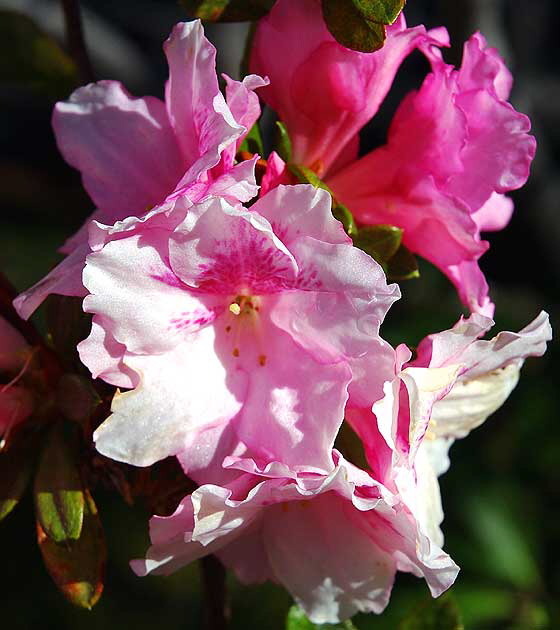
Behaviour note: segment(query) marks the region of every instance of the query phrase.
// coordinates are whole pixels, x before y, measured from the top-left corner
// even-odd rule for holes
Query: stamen
[[[230,303],[229,309],[234,315],[238,315],[241,313],[241,309],[240,305],[236,302],[235,302],[231,304]]]

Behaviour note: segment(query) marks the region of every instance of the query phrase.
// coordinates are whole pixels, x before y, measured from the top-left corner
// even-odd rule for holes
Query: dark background
[[[560,458],[557,366],[559,347],[553,343],[544,359],[526,361],[520,384],[504,406],[482,427],[451,449],[452,468],[442,479],[445,519],[446,549],[463,569],[453,590],[468,629],[516,628],[522,630],[560,627],[560,516],[558,500]],[[409,24],[447,25],[454,47],[446,53],[447,61],[460,62],[462,42],[477,28],[501,51],[514,75],[513,105],[530,116],[539,147],[528,185],[512,195],[517,206],[511,224],[501,233],[489,235],[491,248],[481,261],[496,305],[496,329],[520,330],[543,308],[550,312],[554,327],[559,318],[558,287],[560,268],[560,221],[557,217],[560,192],[560,98],[559,55],[560,7],[552,0],[409,0],[406,13]],[[0,613],[1,628],[154,628],[201,628],[201,590],[196,566],[189,567],[170,578],[136,578],[128,568],[128,559],[142,555],[147,545],[147,514],[140,506],[132,508],[100,488],[95,494],[108,537],[109,557],[105,594],[91,614],[74,608],[60,597],[45,571],[36,544],[31,502],[28,498],[0,525],[3,567]],[[94,208],[80,185],[79,175],[68,167],[57,152],[50,126],[51,102],[47,96],[12,83],[0,85],[0,268],[20,290],[41,278],[59,258],[55,251]],[[175,1],[142,0],[124,1],[97,0],[83,3],[87,41],[97,78],[119,79],[136,95],[153,94],[161,97],[167,69],[161,45],[174,23],[186,17]],[[421,278],[403,285],[403,298],[389,314],[383,333],[390,341],[415,344],[427,333],[452,326],[461,309],[449,282],[428,264],[421,264]],[[234,628],[281,628],[290,600],[285,591],[274,586],[241,587],[230,577]],[[393,112],[404,94],[419,85],[429,68],[419,53],[404,62],[387,101],[362,136],[364,150],[383,142]],[[400,575],[388,609],[382,617],[357,617],[358,628],[395,628],[402,617],[425,600],[427,589],[420,580]],[[207,33],[218,44],[220,69],[235,76],[246,25],[208,26]],[[62,42],[64,29],[58,3],[45,0],[0,0],[0,7],[24,11]]]

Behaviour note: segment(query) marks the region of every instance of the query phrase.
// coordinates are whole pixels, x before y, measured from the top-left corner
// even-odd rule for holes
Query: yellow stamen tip
[[[235,302],[231,304],[230,303],[229,310],[235,315],[239,315],[241,312],[241,308],[239,304]]]

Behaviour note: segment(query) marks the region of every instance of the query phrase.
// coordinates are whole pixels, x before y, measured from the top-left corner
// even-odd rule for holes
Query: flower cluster
[[[315,623],[335,622],[361,611],[380,613],[387,604],[397,570],[424,577],[434,597],[452,585],[459,568],[443,550],[442,513],[437,477],[449,466],[448,448],[493,413],[513,390],[525,357],[542,355],[551,333],[544,312],[519,333],[504,332],[484,341],[494,308],[478,260],[488,246],[480,231],[503,229],[512,212],[512,201],[504,194],[524,184],[535,149],[528,120],[507,102],[512,79],[498,54],[476,33],[466,44],[460,69],[445,64],[440,49],[448,44],[445,29],[407,28],[403,15],[389,28],[385,47],[373,54],[348,50],[334,40],[321,20],[316,0],[278,0],[256,29],[250,61],[252,73],[241,82],[227,78],[224,99],[215,72],[215,52],[198,21],[176,25],[164,46],[170,69],[164,100],[132,97],[118,82],[104,81],[80,88],[55,108],[53,123],[59,148],[68,162],[79,170],[97,211],[61,249],[68,256],[43,280],[15,301],[20,314],[27,318],[49,293],[84,296],[84,311],[93,315],[90,336],[78,346],[81,359],[95,377],[117,387],[110,415],[93,434],[97,450],[113,460],[145,467],[172,455],[198,487],[167,517],[154,516],[150,524],[152,544],[145,558],[131,563],[137,574],[168,573],[206,554],[215,554],[245,582],[272,580],[283,584]],[[426,336],[414,355],[404,344],[394,348],[381,337],[380,327],[400,292],[373,258],[357,247],[332,212],[329,191],[295,182],[288,166],[275,152],[268,156],[265,172],[255,176],[256,161],[266,157],[239,151],[242,141],[261,114],[259,97],[279,115],[291,136],[293,163],[312,170],[347,207],[361,227],[389,224],[403,229],[403,244],[438,267],[451,279],[470,314],[450,330]],[[358,158],[358,132],[378,110],[403,59],[416,48],[426,56],[432,68],[419,90],[406,96],[394,117],[386,145]],[[336,439],[345,430],[356,434],[367,465],[359,466]]]

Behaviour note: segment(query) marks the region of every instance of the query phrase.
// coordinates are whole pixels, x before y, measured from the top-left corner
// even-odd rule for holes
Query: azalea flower
[[[81,172],[84,187],[98,208],[87,222],[60,250],[68,256],[41,281],[18,297],[14,303],[21,316],[27,318],[50,293],[78,296],[86,295],[81,278],[86,256],[89,252],[88,233],[92,219],[109,226],[128,217],[143,217],[148,210],[178,196],[187,196],[193,202],[210,194],[223,195],[234,201],[247,201],[257,193],[254,171],[254,160],[235,164],[236,151],[245,134],[260,114],[260,107],[254,90],[266,84],[266,80],[251,74],[240,83],[227,77],[226,101],[219,89],[215,68],[215,49],[205,37],[201,23],[197,21],[176,24],[164,46],[169,68],[164,101],[154,97],[135,98],[117,81],[100,81],[77,89],[67,101],[56,103],[52,121],[58,146],[66,161]]]
[[[535,152],[535,139],[529,135],[530,121],[507,102],[513,78],[495,49],[488,48],[482,35],[474,34],[465,45],[462,66],[457,70],[443,62],[439,47],[448,45],[448,34],[441,28],[427,32],[421,27],[406,29],[403,14],[389,30],[385,46],[376,53],[360,53],[348,50],[336,43],[319,19],[320,6],[313,0],[278,0],[271,12],[258,23],[251,68],[269,75],[272,83],[261,92],[264,99],[278,113],[290,132],[293,144],[292,161],[314,169],[362,225],[388,224],[404,228],[403,244],[440,268],[454,283],[464,304],[471,310],[491,317],[494,307],[488,296],[488,287],[477,261],[489,245],[480,238],[480,231],[501,230],[510,219],[514,204],[503,193],[521,187],[528,178],[530,164]],[[414,48],[421,48],[433,67],[419,91],[410,93],[401,104],[389,129],[388,143],[358,159],[358,130],[374,115],[391,84],[400,63]],[[269,179],[278,179],[281,168],[275,158]],[[285,41],[281,55],[275,55],[271,42]]]
[[[145,560],[132,561],[132,568],[141,576],[150,573],[166,575],[206,554],[213,553],[245,583],[273,580],[286,587],[313,623],[334,623],[348,618],[359,611],[380,613],[387,605],[397,569],[425,577],[433,595],[437,596],[452,584],[458,571],[457,565],[445,553],[424,536],[400,499],[366,473],[343,459],[335,450],[332,455],[335,466],[330,475],[319,475],[313,471],[305,470],[295,473],[283,464],[272,463],[263,468],[250,459],[230,458],[224,464],[239,474],[228,486],[204,485],[185,498],[171,517],[152,517],[150,524],[151,546]]]
[[[330,194],[307,185],[278,187],[248,209],[216,197],[179,211],[177,203],[168,218],[163,211],[125,231],[88,256],[83,281],[90,293],[84,301],[84,309],[94,315],[91,336],[79,346],[80,356],[95,376],[118,386],[134,389],[114,398],[111,415],[94,434],[98,450],[114,459],[144,466],[184,449],[187,440],[207,428],[231,422],[239,439],[266,460],[331,469],[330,451],[343,415],[348,394],[370,406],[384,392],[375,367],[392,364],[393,349],[379,337],[379,327],[389,307],[400,296],[397,285],[387,285],[383,270],[372,258],[353,246],[340,223],[331,214]]]

